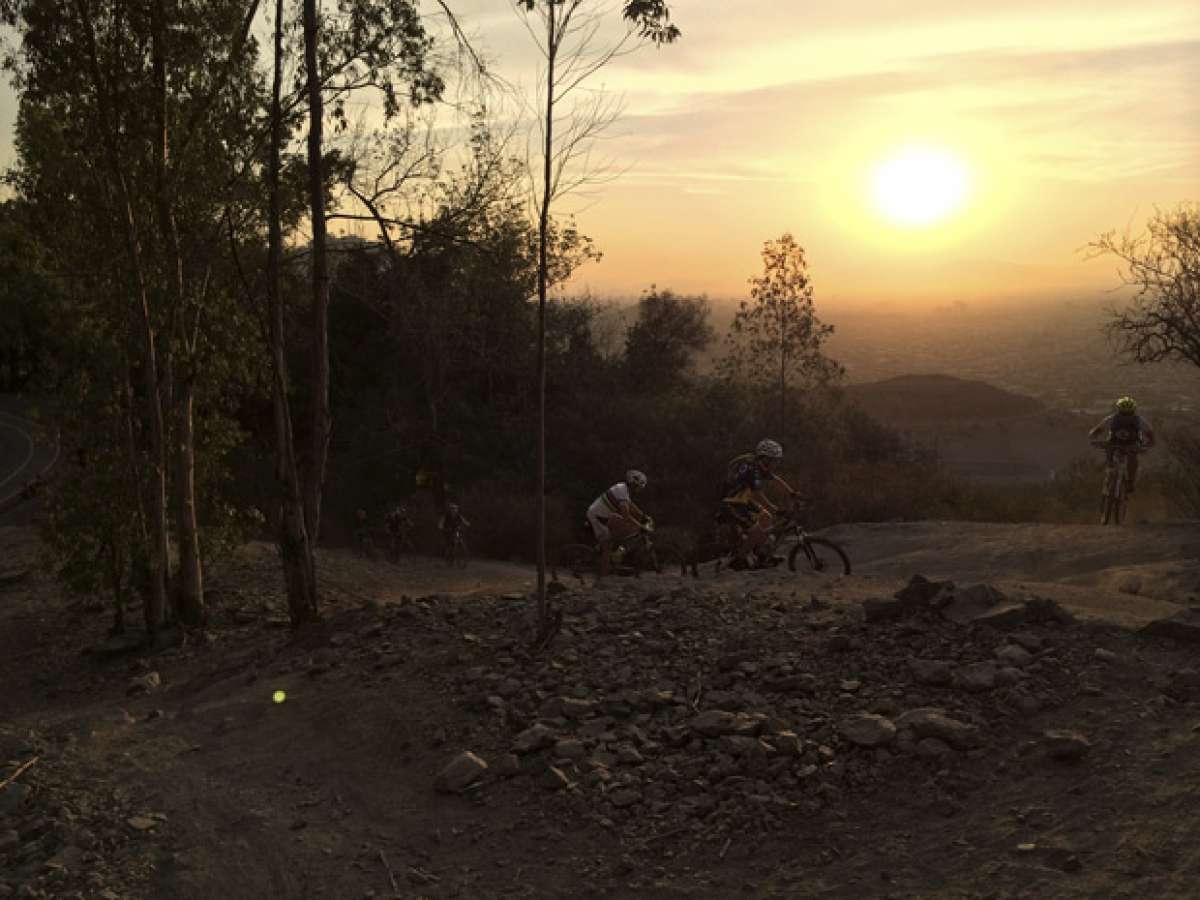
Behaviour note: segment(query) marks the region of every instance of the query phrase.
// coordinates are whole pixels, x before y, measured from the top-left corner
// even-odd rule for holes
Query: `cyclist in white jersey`
[[[644,489],[648,482],[647,477],[640,470],[628,470],[624,481],[615,484],[605,491],[589,506],[586,516],[599,547],[598,582],[608,575],[610,554],[613,541],[622,541],[636,533],[641,526],[648,521],[648,516],[633,502],[633,495]]]

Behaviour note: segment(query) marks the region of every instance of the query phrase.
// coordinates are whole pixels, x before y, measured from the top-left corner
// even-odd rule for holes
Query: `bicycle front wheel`
[[[1121,487],[1121,480],[1115,470],[1106,475],[1105,487],[1101,500],[1101,516],[1100,525],[1118,524],[1120,519]]]
[[[849,575],[851,571],[851,563],[845,551],[835,543],[823,538],[809,537],[793,545],[788,558],[788,566],[791,571],[798,571],[798,566],[802,569],[836,575]]]

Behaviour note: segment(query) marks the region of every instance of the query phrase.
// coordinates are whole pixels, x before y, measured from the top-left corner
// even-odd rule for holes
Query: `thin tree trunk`
[[[169,555],[167,512],[166,455],[164,427],[155,343],[156,334],[151,315],[145,282],[135,218],[122,176],[121,190],[126,210],[126,225],[140,308],[145,357],[143,371],[146,407],[151,429],[150,479],[148,500],[151,516],[150,566],[151,584],[144,610],[146,628],[152,640],[162,623],[167,603],[166,591]]]
[[[179,551],[179,578],[177,602],[178,614],[183,625],[190,629],[203,627],[205,619],[205,607],[203,591],[203,576],[195,498],[194,381],[186,373],[176,392],[176,422],[178,497],[177,524]]]
[[[190,359],[185,357],[177,367],[173,359],[163,361],[168,364],[166,400],[174,416],[175,512],[179,557],[179,576],[174,601],[181,623],[189,629],[202,627],[204,619],[203,581],[195,500],[194,381]],[[170,142],[166,69],[166,26],[163,0],[154,0],[152,8],[152,60],[156,90],[156,115],[155,194],[168,283],[173,305],[171,319],[176,325],[169,337],[179,341],[181,351],[188,352],[186,332],[187,308],[182,256],[167,175]]]
[[[537,280],[538,292],[537,363],[538,425],[536,464],[537,468],[537,595],[539,628],[544,630],[548,623],[545,574],[546,566],[546,510],[545,487],[546,463],[545,443],[546,433],[546,371],[545,324],[548,271],[548,231],[552,181],[552,157],[554,90],[554,69],[556,54],[554,23],[554,6],[552,2],[547,8],[547,87],[544,142],[543,193],[539,218],[539,243]]]
[[[288,598],[290,620],[293,628],[299,628],[317,617],[314,556],[306,525],[290,410],[282,293],[281,289],[282,243],[280,181],[283,126],[281,109],[283,0],[275,0],[274,65],[271,110],[271,135],[269,169],[269,233],[267,282],[272,368],[272,392],[275,435],[275,476],[279,499],[277,539]]]
[[[329,386],[328,311],[330,301],[328,268],[323,158],[323,102],[318,66],[318,26],[316,0],[304,0],[303,10],[307,89],[309,102],[309,131],[307,144],[309,175],[310,206],[312,225],[312,393],[310,453],[304,486],[304,500],[307,531],[313,546],[318,542],[322,493],[331,429]]]
[[[156,331],[151,312],[140,236],[128,185],[121,167],[118,124],[111,106],[107,85],[100,69],[91,10],[85,0],[76,0],[76,9],[82,25],[97,99],[101,130],[111,175],[123,208],[123,223],[134,281],[135,295],[145,353],[143,372],[146,395],[144,399],[151,433],[150,474],[148,503],[151,515],[152,534],[149,545],[150,589],[145,599],[144,619],[151,642],[162,623],[166,602],[168,546],[165,454],[166,450],[156,347]]]

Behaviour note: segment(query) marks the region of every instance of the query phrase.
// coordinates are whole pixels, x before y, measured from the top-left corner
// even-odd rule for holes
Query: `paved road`
[[[59,448],[40,439],[38,426],[23,413],[28,413],[28,405],[19,398],[8,395],[0,395],[0,524],[14,524],[12,517],[18,504],[17,499],[24,486],[38,475],[47,471],[57,461]]]

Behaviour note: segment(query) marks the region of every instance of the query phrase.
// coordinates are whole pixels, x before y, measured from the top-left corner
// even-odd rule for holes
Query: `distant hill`
[[[882,421],[903,426],[953,421],[995,419],[1037,414],[1046,408],[1041,402],[1032,397],[1007,391],[984,382],[932,374],[899,376],[881,381],[846,386],[847,395],[874,417]]]

